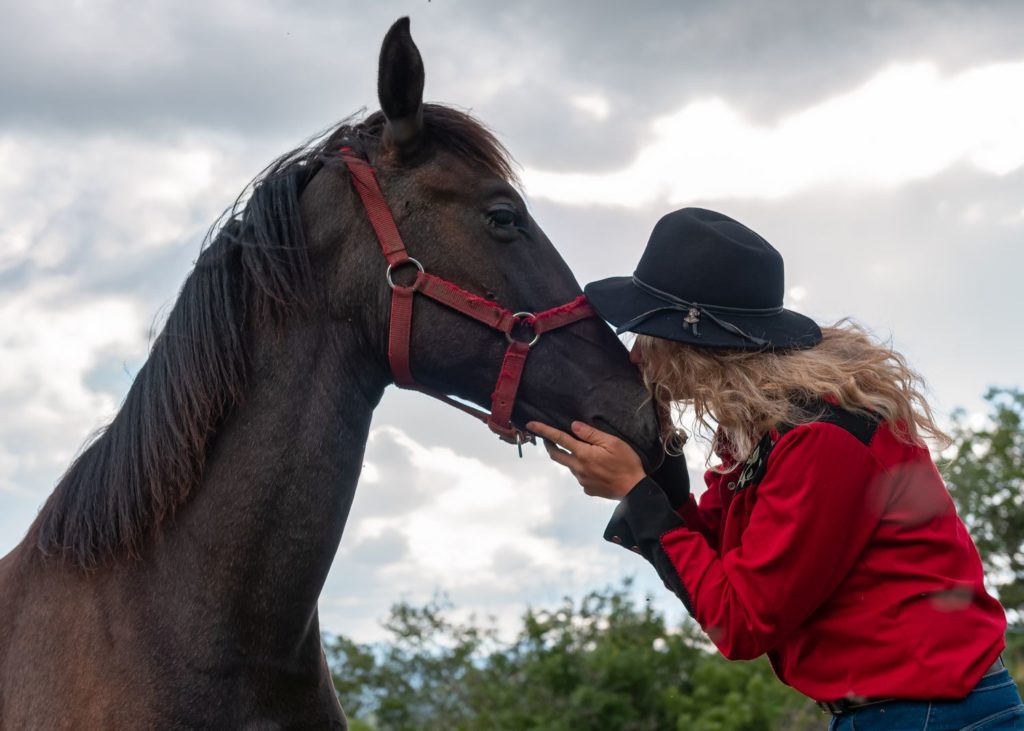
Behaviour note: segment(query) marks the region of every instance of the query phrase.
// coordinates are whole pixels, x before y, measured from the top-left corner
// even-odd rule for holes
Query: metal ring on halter
[[[536,314],[531,312],[517,312],[512,315],[517,324],[520,318],[526,318],[535,319]],[[534,331],[534,337],[527,343],[527,347],[531,348],[539,341],[541,334]],[[505,334],[509,343],[516,342],[512,335],[511,331]]]
[[[393,282],[392,275],[393,269],[397,266],[402,266],[406,264],[412,264],[417,268],[419,273],[423,273],[425,271],[423,266],[417,259],[410,257],[395,264],[389,264],[387,268],[386,277],[388,284],[393,291],[398,285]]]

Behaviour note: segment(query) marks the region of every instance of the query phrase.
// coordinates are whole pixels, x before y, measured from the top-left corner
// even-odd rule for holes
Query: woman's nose
[[[630,350],[630,354],[629,355],[631,363],[638,367],[642,365],[643,360],[638,342],[634,342]]]

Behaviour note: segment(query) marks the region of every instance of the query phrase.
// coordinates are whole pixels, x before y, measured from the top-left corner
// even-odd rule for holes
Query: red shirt
[[[1006,621],[1001,605],[984,590],[982,562],[926,449],[900,442],[885,423],[877,426],[866,443],[834,422],[802,425],[784,434],[771,449],[761,482],[734,491],[742,464],[728,473],[707,472],[699,508],[691,496],[672,522],[665,514],[666,505],[644,481],[627,496],[627,521],[643,544],[644,523],[657,527],[664,579],[670,562],[685,592],[680,594],[707,635],[728,659],[749,659],[767,653],[780,679],[815,700],[830,701],[854,697],[875,698],[952,699],[965,697],[1003,649]]]

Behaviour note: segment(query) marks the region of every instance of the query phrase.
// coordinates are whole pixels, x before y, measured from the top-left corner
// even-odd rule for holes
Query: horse
[[[523,443],[522,425],[533,418],[566,428],[571,418],[583,418],[627,440],[651,469],[662,459],[657,415],[622,343],[587,307],[575,278],[523,204],[508,152],[487,128],[463,111],[423,101],[424,65],[404,17],[391,26],[381,46],[378,73],[379,112],[350,118],[268,166],[215,224],[118,412],[65,471],[23,540],[0,564],[0,729],[347,729],[321,645],[317,601],[342,536],[358,480],[372,413],[388,385],[414,386],[429,393],[491,408],[490,425],[505,440]]]

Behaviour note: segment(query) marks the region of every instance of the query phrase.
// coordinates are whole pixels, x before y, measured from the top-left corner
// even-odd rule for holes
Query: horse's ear
[[[388,121],[385,134],[390,141],[401,149],[408,150],[415,146],[422,133],[423,123],[423,105],[424,69],[420,54],[411,37],[408,16],[396,21],[385,36],[380,53],[378,80],[378,95],[381,107]]]

